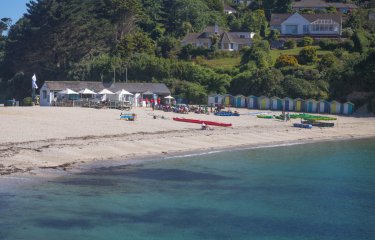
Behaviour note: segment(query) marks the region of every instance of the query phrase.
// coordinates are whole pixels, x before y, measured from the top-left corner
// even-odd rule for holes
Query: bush
[[[284,46],[288,49],[292,49],[296,48],[296,41],[292,40],[289,40],[285,42]]]
[[[359,30],[353,35],[353,39],[355,50],[356,50],[360,52],[364,52],[368,49],[369,43],[369,42],[366,36],[364,31],[363,30]]]
[[[298,62],[296,58],[294,56],[286,55],[281,55],[277,58],[275,66],[277,68],[292,66],[298,66]]]
[[[23,106],[33,106],[33,101],[31,97],[27,97],[23,99]]]
[[[299,52],[299,62],[302,64],[306,64],[315,62],[317,59],[317,55],[316,48],[309,46],[305,47]]]
[[[303,38],[301,42],[301,46],[309,46],[313,45],[313,41],[314,42],[313,38],[309,37],[303,37]]]
[[[342,37],[347,38],[351,38],[353,36],[354,32],[352,29],[352,28],[349,27],[347,28],[342,29]]]

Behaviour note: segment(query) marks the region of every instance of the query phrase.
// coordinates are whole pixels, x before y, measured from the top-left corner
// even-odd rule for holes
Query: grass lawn
[[[221,58],[209,60],[202,60],[202,65],[204,65],[213,68],[221,67],[226,68],[232,68],[239,65],[241,60],[241,57],[235,57],[233,58]]]
[[[297,47],[293,49],[280,50],[276,49],[275,50],[271,50],[271,56],[274,62],[275,60],[276,62],[277,57],[283,54],[287,55],[291,55],[298,56],[299,53],[303,47]],[[322,50],[318,47],[316,47],[317,51],[317,55],[323,55],[328,53],[332,51]]]

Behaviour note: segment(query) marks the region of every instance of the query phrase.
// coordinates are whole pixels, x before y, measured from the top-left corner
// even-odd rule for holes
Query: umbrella
[[[99,94],[103,95],[110,94],[115,94],[107,89],[104,89],[97,94]]]
[[[169,95],[170,96],[163,97],[166,99],[174,99],[174,97],[173,97]]]
[[[123,89],[120,91],[116,92],[117,95],[133,95],[133,94]]]
[[[62,91],[58,92],[58,94],[66,94],[64,95],[78,94],[78,93],[68,88]]]
[[[78,93],[83,94],[93,95],[96,94],[96,93],[86,88],[85,89],[78,92]]]

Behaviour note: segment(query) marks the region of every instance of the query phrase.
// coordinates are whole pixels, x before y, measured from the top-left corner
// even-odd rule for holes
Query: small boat
[[[296,123],[293,124],[294,127],[303,128],[311,129],[312,127],[312,125],[310,124]]]
[[[220,116],[240,116],[240,114],[236,112],[232,113],[234,112],[226,111],[220,111],[222,112],[218,112],[213,115]]]
[[[273,119],[274,117],[271,115],[257,115],[257,118],[269,119]]]
[[[334,123],[325,122],[311,121],[304,121],[301,123],[306,124],[311,124],[312,126],[321,127],[334,127]]]
[[[232,124],[223,123],[210,121],[202,120],[191,119],[181,118],[173,118],[174,121],[186,122],[191,123],[203,124],[203,123],[207,125],[215,126],[228,127],[232,126]]]

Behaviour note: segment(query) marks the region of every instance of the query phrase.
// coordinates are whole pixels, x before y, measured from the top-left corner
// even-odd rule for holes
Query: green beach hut
[[[305,111],[310,113],[314,113],[318,112],[318,102],[316,100],[312,99],[309,99],[305,101]]]
[[[238,95],[234,97],[234,106],[238,108],[241,108],[246,107],[246,97],[242,95]]]
[[[354,110],[354,104],[350,102],[347,102],[343,104],[343,111],[342,113],[346,115],[350,115],[353,114]]]
[[[341,109],[342,105],[341,103],[336,101],[332,101],[330,105],[330,111],[331,109],[330,113],[333,114],[341,114]]]
[[[283,100],[283,106],[285,111],[293,111],[294,109],[294,100],[288,97],[285,97]]]
[[[266,110],[266,109],[270,109],[270,99],[268,97],[264,96],[260,96],[258,99],[258,103],[259,109]]]
[[[279,111],[283,110],[283,103],[282,99],[279,98],[275,96],[276,97],[272,97],[271,100],[271,109],[274,110],[281,110]]]
[[[247,108],[252,109],[258,109],[258,97],[251,95],[247,97]]]

